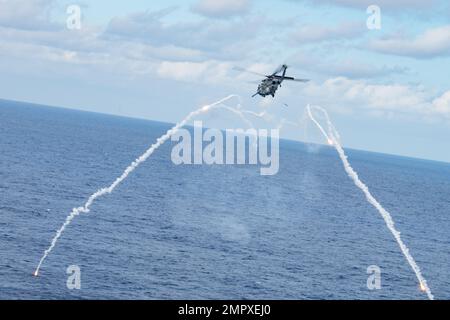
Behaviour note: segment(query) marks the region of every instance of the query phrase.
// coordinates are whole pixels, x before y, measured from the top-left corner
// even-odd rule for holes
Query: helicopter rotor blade
[[[246,81],[246,83],[251,84],[259,84],[262,82],[258,80],[253,80],[255,81]]]
[[[309,79],[298,79],[290,77],[284,77],[283,81],[284,80],[299,82],[304,82],[302,83],[308,82],[311,80]]]
[[[260,73],[249,70],[242,68],[238,67],[234,67],[233,70],[237,71],[244,72],[256,75],[263,77],[267,77],[267,75],[264,75]]]
[[[292,81],[305,83],[310,81],[310,79],[293,79]]]
[[[283,72],[284,65],[280,65],[273,73],[272,76],[274,76],[281,72],[282,70]]]

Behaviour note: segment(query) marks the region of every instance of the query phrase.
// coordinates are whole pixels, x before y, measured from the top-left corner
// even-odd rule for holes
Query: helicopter
[[[268,95],[275,97],[276,92],[281,85],[283,81],[287,80],[291,81],[302,82],[304,83],[310,81],[309,79],[298,79],[291,77],[287,77],[286,73],[288,66],[284,64],[278,68],[270,75],[265,75],[255,72],[241,68],[236,67],[235,70],[251,73],[259,76],[266,77],[260,83],[258,87],[257,91],[252,97],[259,95],[265,97]]]

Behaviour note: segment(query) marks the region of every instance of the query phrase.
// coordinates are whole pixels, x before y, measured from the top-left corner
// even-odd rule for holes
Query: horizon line
[[[21,103],[41,107],[45,107],[70,111],[89,113],[108,116],[128,119],[132,120],[136,120],[149,121],[169,125],[173,125],[176,123],[166,121],[150,119],[138,116],[130,116],[113,113],[101,112],[97,111],[85,110],[74,107],[58,106],[20,100],[8,99],[0,98],[0,102],[6,102]],[[450,164],[450,161],[416,157],[412,156],[398,154],[388,153],[378,151],[368,150],[347,147],[343,147],[346,149],[352,151],[363,152],[402,158],[414,160],[433,162],[444,164]],[[302,143],[303,144],[318,145],[322,147],[334,148],[324,143],[317,143],[294,139],[280,137],[279,140],[282,141]],[[195,127],[192,125],[188,125],[185,127]],[[227,130],[222,128],[219,130]]]

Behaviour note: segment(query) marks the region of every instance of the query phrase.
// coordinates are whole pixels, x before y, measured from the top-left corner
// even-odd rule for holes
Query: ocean
[[[79,215],[67,229],[43,265],[39,277],[32,275],[44,251],[72,208],[83,205],[89,196],[100,188],[108,186],[168,128],[171,124],[0,100],[0,299],[416,299],[426,299],[413,273],[380,215],[366,200],[363,194],[347,176],[334,148],[280,140],[280,167],[277,176],[260,176],[259,166],[227,165],[201,166],[172,164],[170,156],[173,143],[169,141],[159,149],[113,192],[94,203],[90,213]],[[450,164],[346,149],[350,162],[372,193],[392,215],[405,243],[421,269],[436,299],[450,299]],[[73,265],[80,267],[81,289],[69,290],[67,268]],[[368,290],[368,266],[380,267],[381,289]]]

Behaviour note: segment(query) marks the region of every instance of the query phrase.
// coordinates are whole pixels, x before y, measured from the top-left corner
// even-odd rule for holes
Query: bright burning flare
[[[36,277],[38,276],[38,271],[36,270],[33,275]]]
[[[405,257],[408,263],[414,272],[419,282],[421,290],[425,292],[430,300],[434,300],[434,297],[423,276],[419,267],[410,253],[408,247],[406,246],[401,238],[400,232],[396,229],[394,221],[391,215],[373,196],[370,192],[368,187],[360,179],[356,171],[352,167],[339,141],[339,134],[333,125],[326,110],[320,107],[313,107],[321,112],[325,117],[328,127],[328,134],[324,129],[320,123],[313,117],[311,110],[311,106],[307,105],[307,111],[310,118],[316,125],[328,142],[331,140],[343,164],[345,170],[354,183],[364,194],[367,200],[380,214],[384,220],[389,230],[394,237],[401,251]]]

